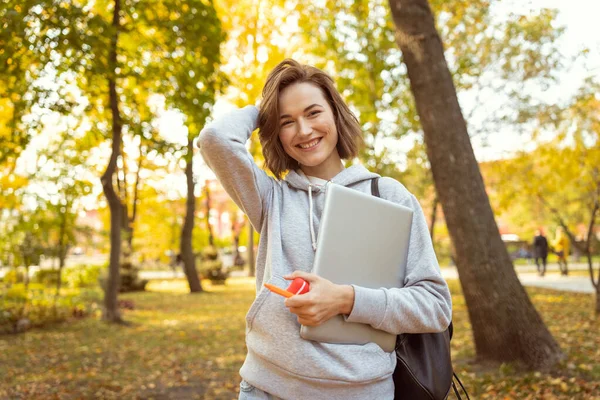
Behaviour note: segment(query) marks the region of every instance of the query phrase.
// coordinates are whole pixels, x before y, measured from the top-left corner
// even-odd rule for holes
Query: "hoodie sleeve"
[[[257,127],[258,108],[252,106],[248,106],[241,109],[236,109],[207,125],[200,133],[198,143],[203,159],[215,174],[227,193],[247,216],[255,229],[260,232],[262,224],[268,208],[268,202],[275,183],[274,179],[270,177],[254,163],[253,159],[246,147],[246,143],[252,133]]]
[[[433,248],[424,214],[416,198],[402,187],[409,199],[402,201],[396,201],[414,210],[413,220],[411,231],[406,275],[404,281],[404,288],[389,288],[371,289],[353,285],[355,293],[354,307],[350,315],[346,317],[347,321],[369,324],[375,328],[395,334],[438,332],[444,331],[449,326],[451,319],[451,297],[447,284],[441,275],[440,269]]]

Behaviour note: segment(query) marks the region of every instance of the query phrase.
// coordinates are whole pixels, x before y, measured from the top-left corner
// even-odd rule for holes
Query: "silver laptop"
[[[326,191],[325,203],[319,229],[313,272],[337,284],[353,284],[369,288],[402,288],[405,275],[413,213],[411,209],[380,198],[338,185],[329,182]],[[343,316],[339,315],[317,327],[301,326],[300,336],[305,339],[328,343],[356,344],[377,343],[384,351],[391,352],[395,349],[396,335],[378,330],[367,324],[345,322]]]

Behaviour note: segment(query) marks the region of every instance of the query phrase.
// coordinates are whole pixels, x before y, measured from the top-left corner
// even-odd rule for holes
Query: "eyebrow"
[[[309,110],[314,107],[323,107],[320,105],[315,103],[307,107],[303,110],[303,112],[307,112]],[[281,116],[280,119],[287,118],[291,118],[291,115],[285,114]]]

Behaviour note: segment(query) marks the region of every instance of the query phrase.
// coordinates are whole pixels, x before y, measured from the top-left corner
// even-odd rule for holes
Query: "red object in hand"
[[[310,290],[310,286],[308,282],[298,277],[299,278],[295,278],[286,290],[292,293],[297,295],[306,293]]]

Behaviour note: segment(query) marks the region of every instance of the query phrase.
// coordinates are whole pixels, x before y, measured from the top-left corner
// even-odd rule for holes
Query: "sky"
[[[575,68],[560,75],[559,84],[549,90],[547,94],[548,98],[560,103],[576,92],[585,77],[590,74],[585,69],[592,69],[595,76],[600,76],[600,25],[598,17],[600,16],[600,0],[534,0],[529,3],[525,2],[521,9],[513,10],[517,12],[524,12],[528,9],[555,8],[559,10],[557,21],[558,25],[566,27],[565,32],[560,42],[559,50],[566,56],[572,56],[584,48],[590,48],[590,55],[585,67],[578,63]],[[526,149],[532,149],[534,145],[528,138],[516,132],[503,131],[499,134],[489,136],[487,145],[483,145],[477,138],[472,141],[476,156],[479,161],[486,161],[505,157],[517,150]]]
[[[569,57],[587,46],[591,51],[586,67],[580,66],[561,75],[560,82],[546,93],[545,97],[560,102],[571,96],[580,85],[584,77],[590,74],[584,68],[593,68],[595,75],[600,76],[600,23],[597,18],[600,14],[600,0],[531,0],[520,2],[503,2],[498,4],[513,4],[504,8],[506,12],[524,13],[544,7],[556,8],[560,11],[557,20],[558,25],[564,26],[566,30],[559,44],[560,52]],[[517,150],[531,149],[533,145],[526,136],[505,129],[487,137],[486,144],[478,138],[473,138],[472,143],[478,161],[484,161],[506,157]],[[167,110],[158,121],[160,131],[171,141],[184,144],[187,134],[181,114]],[[21,158],[18,170],[31,172],[35,170],[35,157],[36,149],[43,148],[48,142],[48,137],[54,133],[50,130],[33,140],[26,152],[26,156]],[[178,174],[165,179],[164,186],[168,188],[168,196],[173,199],[185,196],[185,176]],[[412,146],[414,137],[407,137],[402,140],[385,143],[386,147],[392,148],[399,156],[399,163],[403,162],[401,155]],[[194,172],[199,182],[214,177],[198,154]],[[215,105],[212,117],[217,118],[234,107],[226,101],[220,99]],[[470,108],[469,99],[459,94],[461,105],[466,109]],[[109,146],[105,146],[106,151],[102,151],[101,157],[108,156]],[[98,194],[102,191],[99,183],[93,193]]]
[[[559,43],[560,52],[566,57],[573,56],[584,48],[591,49],[586,68],[596,67],[595,74],[600,77],[600,23],[598,19],[600,15],[600,0],[530,0],[514,2],[505,1],[498,4],[507,4],[504,11],[508,12],[528,14],[532,10],[543,8],[554,8],[559,10],[557,24],[566,28],[562,38]],[[527,149],[532,150],[534,145],[527,137],[516,132],[505,130],[483,138],[472,137],[472,143],[476,157],[480,161],[487,161],[506,157],[518,150]],[[557,102],[565,101],[579,88],[584,77],[589,74],[582,65],[577,64],[575,68],[560,75],[559,81],[557,85],[544,94],[545,98],[553,99]],[[408,136],[401,140],[396,140],[385,143],[386,147],[391,148],[398,154],[402,154],[412,147],[415,137]],[[234,106],[221,99],[215,105],[212,116],[216,119]],[[459,100],[465,110],[472,108],[471,99],[459,94]],[[202,169],[202,173],[211,173]],[[402,163],[402,156],[398,159]]]

